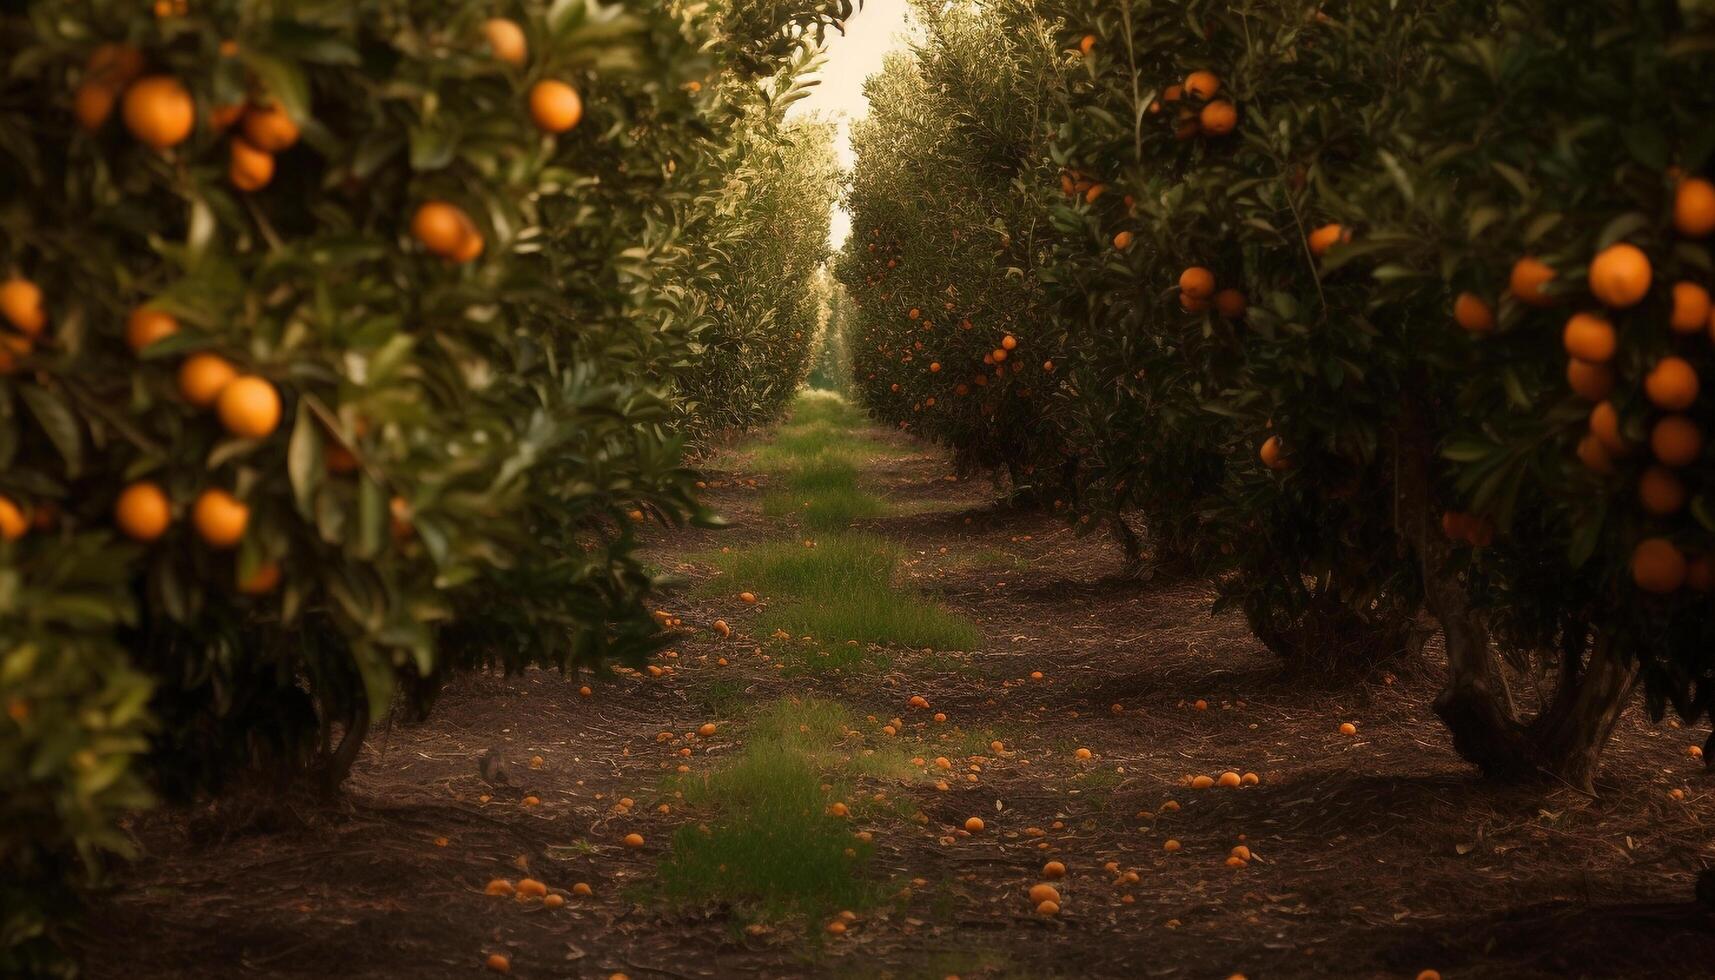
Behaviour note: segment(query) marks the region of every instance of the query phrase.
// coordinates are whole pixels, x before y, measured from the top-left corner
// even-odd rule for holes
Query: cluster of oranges
[[[1619,413],[1609,399],[1616,383],[1612,361],[1620,346],[1612,315],[1643,303],[1655,282],[1655,271],[1646,252],[1630,242],[1615,242],[1593,256],[1586,286],[1601,308],[1572,312],[1560,334],[1567,355],[1566,380],[1576,396],[1592,404],[1586,430],[1575,449],[1579,461],[1595,474],[1613,475],[1618,460],[1634,451],[1622,434]],[[1657,414],[1647,435],[1651,461],[1638,478],[1638,505],[1649,517],[1668,518],[1682,512],[1690,495],[1678,472],[1703,456],[1703,431],[1686,413],[1696,402],[1701,381],[1690,361],[1671,353],[1654,363],[1643,379],[1643,394]],[[1647,592],[1666,595],[1684,587],[1707,591],[1715,582],[1708,556],[1687,556],[1666,537],[1649,537],[1634,547],[1631,562],[1634,583]],[[1674,192],[1674,230],[1687,239],[1702,239],[1715,231],[1715,186],[1702,178],[1681,178]],[[1670,286],[1669,332],[1678,336],[1715,335],[1714,305],[1707,288],[1693,280],[1680,280]],[[1546,309],[1557,303],[1547,290],[1557,271],[1536,257],[1526,256],[1513,266],[1507,287],[1519,304]],[[1454,321],[1473,334],[1495,330],[1494,310],[1476,294],[1465,292],[1454,301]]]
[[[1175,117],[1175,138],[1187,140],[1199,135],[1219,138],[1232,133],[1237,123],[1237,109],[1231,101],[1216,97],[1222,90],[1222,81],[1214,72],[1199,70],[1189,74],[1182,83],[1168,86],[1149,106],[1147,112],[1160,115],[1167,106],[1178,106]]]
[[[1566,378],[1575,396],[1593,404],[1575,452],[1583,467],[1602,476],[1614,475],[1617,461],[1634,451],[1622,434],[1619,415],[1610,397],[1617,382],[1612,364],[1620,343],[1613,316],[1643,303],[1657,281],[1649,255],[1636,245],[1622,240],[1600,249],[1589,263],[1587,286],[1598,307],[1571,313],[1560,334],[1568,358]],[[1652,518],[1671,518],[1683,510],[1690,495],[1678,472],[1701,458],[1705,435],[1686,413],[1697,401],[1701,384],[1696,370],[1686,358],[1670,353],[1655,362],[1643,379],[1643,395],[1657,414],[1649,427],[1648,448],[1651,457],[1637,481],[1639,507]],[[1650,537],[1635,545],[1630,564],[1635,585],[1647,592],[1665,595],[1686,587],[1705,592],[1715,585],[1715,572],[1707,556],[1688,557],[1667,537]],[[1706,286],[1689,279],[1671,283],[1668,328],[1677,337],[1715,336],[1715,305]],[[1676,183],[1672,226],[1681,237],[1698,240],[1715,232],[1715,184],[1700,178],[1682,178]],[[1533,255],[1518,259],[1510,273],[1508,291],[1523,306],[1548,309],[1559,302],[1547,289],[1557,276],[1556,270]],[[1492,306],[1469,291],[1455,298],[1455,323],[1476,335],[1493,331],[1496,322]]]
[[[73,113],[84,130],[98,132],[118,110],[130,136],[156,151],[177,147],[193,136],[198,120],[197,101],[181,80],[169,74],[148,74],[144,52],[124,43],[98,45],[88,59],[73,101]],[[177,390],[187,405],[212,410],[228,433],[238,439],[263,440],[275,432],[283,415],[280,394],[268,379],[244,372],[218,353],[201,352],[184,359],[177,372]],[[214,109],[206,119],[216,133],[230,130],[228,180],[243,192],[266,188],[275,175],[275,157],[299,142],[300,126],[282,106],[269,98]],[[49,316],[41,287],[25,277],[13,276],[0,284],[0,373],[12,373],[48,328]],[[485,241],[465,211],[440,200],[419,206],[410,228],[428,252],[462,263],[481,255]],[[132,482],[119,495],[114,510],[115,525],[132,539],[146,543],[160,538],[173,523],[173,507],[164,488],[152,480]],[[208,488],[199,495],[191,508],[191,521],[204,542],[218,549],[235,549],[249,524],[250,509],[225,489]],[[529,95],[529,112],[536,126],[547,134],[564,133],[580,123],[584,109],[578,92],[565,82],[549,79],[536,82]],[[134,309],[125,322],[124,341],[136,355],[181,331],[179,321],[169,312],[144,304]],[[486,22],[482,31],[495,58],[517,67],[526,63],[528,49],[524,30],[514,21],[497,18]],[[32,513],[15,501],[0,495],[0,536],[15,541],[52,512],[44,505]],[[278,565],[269,561],[239,583],[240,591],[258,595],[275,588],[281,575]],[[327,454],[330,471],[354,471],[357,460],[341,445]],[[393,500],[395,531],[402,518],[403,500]],[[225,42],[220,52],[229,58],[238,51],[235,43]]]
[[[1217,290],[1216,278],[1211,270],[1201,266],[1190,266],[1182,272],[1178,282],[1180,307],[1188,313],[1206,312],[1211,306],[1222,316],[1229,319],[1238,319],[1243,317],[1248,307],[1248,300],[1244,292],[1231,287]]]

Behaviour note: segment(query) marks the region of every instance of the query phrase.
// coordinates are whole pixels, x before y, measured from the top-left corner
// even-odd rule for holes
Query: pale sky
[[[868,104],[863,93],[863,82],[870,75],[880,70],[884,56],[891,51],[905,48],[909,16],[907,0],[865,0],[861,9],[848,20],[845,34],[830,33],[828,40],[828,58],[819,76],[820,84],[811,90],[811,94],[788,109],[788,120],[812,113],[837,123],[836,152],[841,165],[849,170],[854,162],[849,136],[849,122],[867,116]],[[842,246],[850,230],[850,218],[840,202],[833,209],[830,243],[837,249]]]

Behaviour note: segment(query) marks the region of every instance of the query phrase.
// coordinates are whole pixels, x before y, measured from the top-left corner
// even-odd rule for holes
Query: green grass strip
[[[854,837],[854,824],[881,812],[881,806],[854,793],[852,780],[861,776],[908,779],[916,773],[899,749],[863,754],[845,746],[855,717],[844,706],[828,700],[782,701],[761,710],[747,729],[744,749],[736,758],[706,775],[679,777],[677,785],[689,807],[708,812],[708,818],[678,830],[660,872],[664,896],[676,903],[723,903],[733,906],[743,918],[827,917],[841,910],[866,908],[882,900],[877,883],[866,871],[872,848]],[[828,810],[835,801],[847,805],[848,817],[833,816]]]

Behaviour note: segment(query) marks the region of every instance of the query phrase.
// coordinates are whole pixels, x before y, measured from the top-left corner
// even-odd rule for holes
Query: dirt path
[[[1704,734],[1651,725],[1634,710],[1622,723],[1597,798],[1478,783],[1452,753],[1429,708],[1434,671],[1328,690],[1283,674],[1234,616],[1209,617],[1206,582],[1115,583],[1117,548],[1069,533],[1054,516],[994,509],[986,481],[953,481],[941,456],[879,430],[869,435],[890,447],[865,476],[892,510],[861,525],[906,550],[903,581],[977,623],[984,640],[978,654],[888,650],[885,669],[794,672],[752,621],[771,605],[687,590],[668,606],[688,630],[659,677],[631,673],[581,696],[579,682],[543,672],[475,678],[448,691],[426,724],[398,724],[371,740],[338,813],[275,807],[239,818],[227,811],[151,816],[136,827],[148,854],[95,911],[85,954],[92,977],[427,977],[480,975],[487,954],[504,952],[516,977],[957,976],[1411,977],[1430,967],[1449,977],[1694,976],[1715,962],[1715,917],[1688,904],[1696,868],[1715,859],[1715,785],[1686,754]],[[850,753],[885,745],[950,767],[862,787],[909,805],[864,823],[875,847],[863,871],[890,897],[830,936],[819,921],[745,925],[721,907],[665,904],[654,895],[674,834],[706,817],[670,790],[681,766],[695,778],[745,750],[747,712],[777,699],[808,696],[833,699],[855,711]],[[658,542],[657,562],[697,584],[711,572],[696,556],[801,534],[760,511],[772,482],[740,451],[713,460],[709,495],[734,528],[674,534]],[[585,882],[593,893],[556,908],[483,895],[488,880],[530,875],[566,892]],[[1050,859],[1067,865],[1059,916],[1037,916],[1026,894]],[[1192,790],[1188,775],[1256,772],[1259,785]],[[492,748],[505,763],[505,784],[485,783],[474,758]],[[1240,844],[1253,855],[1241,868],[1226,861]],[[732,625],[730,638],[707,628],[717,618]]]

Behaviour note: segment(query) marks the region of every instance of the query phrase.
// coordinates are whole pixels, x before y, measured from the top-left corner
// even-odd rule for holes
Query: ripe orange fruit
[[[266,561],[256,567],[252,574],[238,582],[238,591],[245,595],[255,596],[269,593],[277,587],[281,579],[281,567],[277,562]]]
[[[641,834],[633,832],[626,834],[623,840],[624,845],[629,848],[639,848],[645,845],[645,839]]]
[[[1708,326],[1710,321],[1711,299],[1709,292],[1701,285],[1688,281],[1682,281],[1674,284],[1672,291],[1673,302],[1669,325],[1674,331],[1687,334],[1700,332]]]
[[[1095,46],[1097,39],[1094,34],[1085,34],[1079,43],[1079,49],[1082,55],[1088,56]]]
[[[256,147],[241,137],[234,137],[231,141],[228,174],[229,181],[241,191],[253,192],[261,189],[271,183],[275,170],[275,161],[272,155]]]
[[[1312,255],[1319,257],[1323,255],[1335,245],[1351,241],[1351,232],[1342,225],[1335,223],[1322,226],[1312,231],[1308,237],[1308,245]]]
[[[1575,394],[1588,401],[1599,401],[1607,397],[1613,387],[1613,373],[1608,366],[1601,364],[1594,364],[1573,358],[1569,360],[1567,370],[1568,383]]]
[[[1567,322],[1563,331],[1563,344],[1568,354],[1577,359],[1592,363],[1605,363],[1613,357],[1617,343],[1614,327],[1606,318],[1596,314],[1582,312],[1573,315]]]
[[[1199,70],[1188,75],[1183,86],[1185,92],[1193,97],[1206,100],[1211,98],[1221,89],[1221,82],[1218,76],[1208,70]]]
[[[32,352],[34,345],[28,338],[0,332],[0,375],[9,375],[16,372],[20,363],[20,359],[27,356]]]
[[[1589,287],[1596,298],[1611,308],[1625,308],[1636,304],[1647,295],[1652,277],[1651,263],[1643,251],[1628,243],[1618,243],[1601,250],[1592,262],[1589,271]]]
[[[1134,240],[1134,235],[1129,231],[1121,231],[1114,236],[1112,242],[1115,249],[1122,251],[1128,250],[1131,246]]]
[[[485,247],[485,240],[472,223],[467,218],[465,222],[465,231],[464,236],[459,246],[451,256],[455,262],[466,263],[473,261],[481,255]]]
[[[123,120],[128,130],[140,141],[157,149],[171,148],[189,137],[195,127],[196,109],[191,93],[175,78],[165,74],[140,79],[125,92],[122,110]]]
[[[1684,584],[1687,573],[1687,564],[1684,556],[1671,542],[1663,538],[1649,538],[1641,542],[1635,547],[1630,564],[1634,581],[1641,590],[1656,594],[1665,594],[1675,592]]]
[[[521,898],[539,898],[547,895],[547,886],[542,882],[532,878],[524,878],[517,883],[516,894]]]
[[[508,957],[500,953],[492,953],[486,959],[486,965],[489,970],[499,973],[510,973],[510,962]]]
[[[1686,502],[1687,492],[1685,486],[1671,470],[1659,465],[1648,467],[1640,478],[1638,488],[1639,501],[1645,511],[1656,516],[1669,516],[1682,510]]]
[[[1468,514],[1447,509],[1443,514],[1441,522],[1444,534],[1448,539],[1458,541],[1467,541],[1470,537],[1476,520]]]
[[[23,511],[16,502],[8,497],[0,495],[0,538],[10,541],[20,539],[29,529],[30,523]]]
[[[1092,752],[1088,748],[1080,747],[1074,751],[1074,758],[1082,761],[1091,759],[1093,756]]]
[[[516,22],[503,18],[491,18],[484,23],[482,30],[491,51],[497,59],[515,66],[521,66],[525,64],[528,54],[527,40],[523,30]]]
[[[578,125],[583,115],[583,104],[580,96],[572,86],[554,79],[545,79],[532,86],[529,98],[531,116],[538,128],[548,133],[560,133],[568,131]]]
[[[970,833],[977,833],[982,831],[986,825],[980,817],[973,816],[968,818],[964,823],[964,829]]]
[[[1584,466],[1591,471],[1603,475],[1609,475],[1613,472],[1612,457],[1595,433],[1587,433],[1580,440],[1576,448],[1576,456]]]
[[[1696,399],[1700,387],[1696,372],[1688,362],[1679,357],[1669,356],[1661,359],[1645,378],[1644,385],[1646,394],[1652,404],[1665,411],[1676,412],[1686,410]]]
[[[1179,298],[1181,308],[1188,313],[1201,313],[1207,311],[1211,305],[1211,300],[1200,298],[1181,292]]]
[[[1045,902],[1058,902],[1061,896],[1056,887],[1046,883],[1040,883],[1031,887],[1028,892],[1028,896],[1031,902],[1038,904]]]
[[[47,315],[43,305],[43,295],[39,287],[32,281],[20,278],[12,278],[0,283],[0,314],[20,332],[31,338],[38,337],[46,326]]]
[[[1238,319],[1244,316],[1248,306],[1247,296],[1240,290],[1229,288],[1222,290],[1215,294],[1214,305],[1218,313],[1222,316],[1229,319]]]
[[[1179,285],[1182,293],[1196,299],[1207,299],[1213,295],[1215,287],[1215,278],[1212,272],[1205,267],[1194,266],[1183,270],[1179,280]]]
[[[1290,467],[1290,461],[1285,457],[1283,443],[1280,437],[1276,435],[1268,438],[1262,445],[1259,451],[1259,457],[1268,469],[1279,471]]]
[[[1226,101],[1213,101],[1204,106],[1199,115],[1199,122],[1202,133],[1211,136],[1223,136],[1232,132],[1236,126],[1237,114],[1233,104]]]
[[[1167,852],[1175,852],[1181,849],[1181,843],[1175,839],[1170,839],[1164,842],[1163,849]]]
[[[1553,305],[1554,299],[1544,294],[1543,289],[1557,275],[1553,269],[1532,256],[1525,256],[1515,263],[1510,276],[1509,287],[1514,297],[1526,305],[1541,307]]]
[[[168,313],[139,305],[129,316],[126,323],[125,340],[130,349],[139,354],[147,347],[178,332],[179,326],[175,317]]]
[[[1222,773],[1220,777],[1216,780],[1216,785],[1226,788],[1232,788],[1240,786],[1242,781],[1241,776],[1236,772],[1228,771]]]
[[[1669,415],[1658,420],[1652,430],[1650,439],[1652,452],[1662,464],[1672,467],[1688,466],[1700,456],[1703,442],[1701,433],[1694,422],[1682,415]]]
[[[1690,178],[1681,182],[1676,191],[1674,205],[1674,227],[1680,234],[1693,238],[1701,238],[1715,231],[1715,185],[1701,178]]]
[[[1356,735],[1356,726],[1349,722],[1340,724],[1339,728],[1339,732],[1344,735]]]
[[[1214,779],[1206,775],[1198,775],[1192,778],[1190,785],[1191,789],[1205,789],[1213,787],[1215,783]]]
[[[1184,95],[1184,91],[1183,86],[1175,84],[1167,87],[1162,94],[1162,100],[1166,102],[1173,102],[1180,101]]]
[[[208,117],[211,128],[218,132],[223,132],[240,121],[243,117],[247,107],[243,102],[216,106],[211,109]]]
[[[562,907],[565,903],[565,897],[557,893],[545,895],[542,900],[543,906],[547,908],[557,908]]]
[[[937,373],[941,370],[941,366],[939,362],[932,362],[929,366],[929,371],[932,373]]]
[[[145,542],[157,539],[166,531],[171,522],[171,509],[167,496],[158,484],[150,481],[141,481],[129,485],[119,496],[115,505],[115,523],[123,533],[136,540]]]
[[[227,549],[236,547],[242,539],[248,522],[249,508],[222,488],[209,488],[199,495],[193,507],[192,524],[205,542],[214,548]]]
[[[258,149],[269,154],[277,154],[285,151],[297,142],[300,136],[300,127],[278,102],[272,102],[266,105],[253,105],[245,112],[242,122],[242,131],[245,138]]]
[[[1066,873],[1066,867],[1061,861],[1049,861],[1043,866],[1042,873],[1045,878],[1056,879],[1063,878]]]
[[[1624,456],[1628,449],[1619,431],[1619,421],[1617,412],[1610,401],[1602,401],[1593,408],[1589,417],[1589,432],[1598,439],[1603,447],[1613,456]]]
[[[461,209],[442,201],[429,201],[420,205],[413,217],[411,225],[412,234],[433,254],[451,257],[463,243],[466,219]]]
[[[234,380],[223,389],[218,397],[217,412],[222,423],[230,433],[241,438],[254,439],[266,438],[277,428],[281,415],[280,397],[271,382],[256,376],[244,376]]]
[[[1009,351],[1015,350],[1018,345],[1017,339],[1013,335],[1009,334],[1004,336],[1001,345],[1002,349]]]
[[[1493,330],[1495,323],[1493,311],[1487,302],[1469,292],[1463,292],[1456,298],[1454,306],[1454,315],[1456,323],[1465,330],[1475,333],[1485,333]]]
[[[237,371],[231,363],[218,355],[203,353],[191,356],[182,364],[178,373],[178,387],[182,397],[193,406],[205,408],[213,404],[222,392],[237,376]]]
[[[73,108],[75,117],[84,129],[92,132],[99,129],[111,115],[114,106],[118,99],[118,91],[111,85],[101,81],[87,80],[79,85],[75,93]]]

